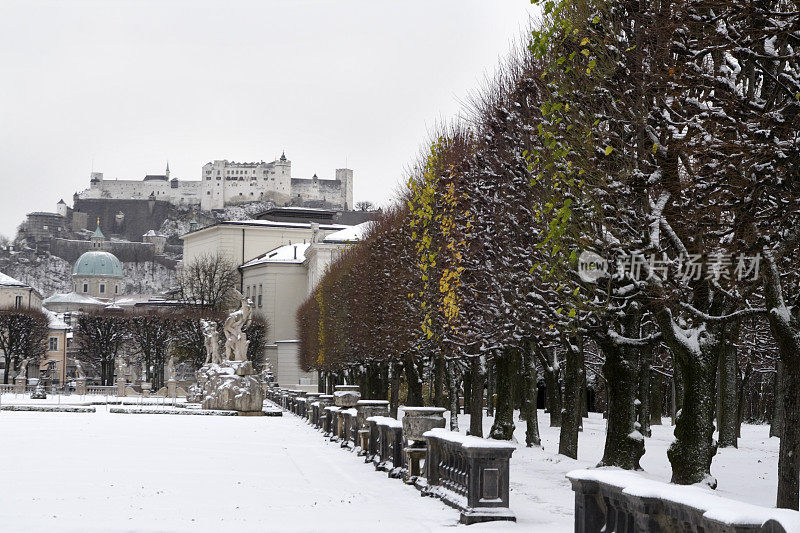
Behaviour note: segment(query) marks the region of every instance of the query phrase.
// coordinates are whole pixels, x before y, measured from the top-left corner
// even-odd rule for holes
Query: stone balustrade
[[[342,408],[332,405],[325,408],[324,432],[324,436],[329,438],[332,442],[338,440],[338,411]]]
[[[515,446],[507,443],[466,436],[443,429],[445,409],[413,407],[403,409],[403,421],[388,417],[388,402],[383,400],[360,400],[355,386],[339,386],[333,395],[307,394],[302,397],[303,411],[300,403],[298,391],[283,391],[274,386],[267,394],[267,398],[310,422],[323,432],[324,436],[346,448],[359,451],[376,470],[386,472],[393,478],[407,477],[409,457],[417,461],[416,485],[424,495],[438,497],[461,512],[461,522],[466,524],[497,520],[516,520],[509,508],[509,461]],[[420,460],[424,461],[424,468],[420,470]]]
[[[367,419],[374,416],[389,416],[389,402],[385,400],[359,400],[356,404],[357,415],[355,425],[356,429],[355,442],[359,455],[369,455],[370,451],[370,442],[371,431]]]
[[[393,418],[384,416],[376,416],[368,419],[371,428],[374,427],[377,433],[374,452],[371,460],[377,470],[389,472],[390,477],[402,477],[404,470],[403,452],[404,442],[401,422]],[[371,443],[370,447],[371,451],[373,447]]]
[[[709,533],[784,533],[795,530],[800,522],[800,512],[756,506],[724,498],[698,487],[673,485],[652,480],[630,471],[594,469],[573,471],[567,474],[575,494],[575,533],[621,532],[630,533],[685,531]]]
[[[446,503],[461,511],[461,522],[465,524],[499,520],[517,520],[509,508],[509,462],[515,446],[506,442],[490,440],[469,436],[438,428],[426,432],[427,449],[425,463],[425,477],[426,483],[423,492],[440,498]]]

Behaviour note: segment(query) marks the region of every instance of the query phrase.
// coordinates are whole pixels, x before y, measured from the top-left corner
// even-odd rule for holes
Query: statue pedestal
[[[81,395],[86,395],[87,393],[86,378],[77,378],[75,379],[76,387],[76,394]]]
[[[120,397],[124,397],[126,394],[126,387],[127,383],[125,379],[123,378],[118,378],[116,381],[117,392],[117,396]]]
[[[240,412],[240,414],[258,416],[263,414],[264,393],[260,381],[254,375],[240,375],[240,372],[246,372],[248,367],[252,373],[252,367],[249,362],[226,362],[221,365],[212,365],[206,373],[208,380],[204,383],[202,409],[215,410],[232,410]]]
[[[17,376],[14,381],[14,392],[17,394],[24,394],[27,381],[26,377],[21,377]]]
[[[170,398],[175,398],[177,394],[177,381],[173,379],[169,379],[167,382],[167,396]]]
[[[142,393],[142,397],[146,398],[150,397],[150,394],[152,389],[152,385],[151,383],[143,382],[141,385]]]

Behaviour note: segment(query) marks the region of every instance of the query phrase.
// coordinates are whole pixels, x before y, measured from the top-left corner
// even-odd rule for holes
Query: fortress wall
[[[346,189],[342,181],[317,179],[319,180],[294,178],[291,181],[292,202],[296,204],[305,205],[316,202],[323,202],[340,209],[344,209],[346,204]]]
[[[98,216],[100,218],[100,230],[108,237],[112,235],[118,235],[130,241],[140,242],[144,234],[151,229],[158,231],[163,223],[168,218],[177,219],[181,217],[180,212],[167,201],[155,201],[151,209],[149,200],[129,199],[87,199],[79,198],[75,200],[73,217],[77,214],[75,211],[86,214],[87,220],[87,229],[94,230]],[[117,223],[116,216],[120,211],[125,215],[122,224]]]

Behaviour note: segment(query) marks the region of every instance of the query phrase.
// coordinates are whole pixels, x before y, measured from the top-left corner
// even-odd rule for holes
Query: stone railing
[[[507,443],[466,436],[437,427],[444,425],[443,408],[405,408],[403,422],[388,416],[388,402],[381,400],[360,400],[354,386],[337,386],[334,395],[308,394],[272,386],[265,397],[320,429],[329,440],[339,442],[341,447],[356,451],[377,470],[387,472],[391,478],[410,478],[409,458],[413,459],[419,471],[420,460],[424,462],[424,467],[414,478],[414,485],[425,495],[438,497],[451,506],[461,510],[461,522],[467,524],[498,520],[516,520],[509,508],[509,461],[515,446]]]
[[[425,474],[427,485],[423,491],[441,498],[445,502],[461,511],[461,522],[467,524],[498,520],[517,520],[509,508],[509,460],[516,447],[509,443],[488,440],[442,429],[434,429],[425,433],[427,444],[427,454],[425,462]]]
[[[679,486],[647,479],[633,472],[617,470],[596,469],[573,471],[567,474],[575,494],[575,533],[620,532],[633,533],[682,531],[712,533],[785,533],[798,530],[800,522],[800,512],[756,506],[724,498],[697,487]]]
[[[86,386],[86,393],[89,395],[117,396],[117,386]]]
[[[399,478],[403,476],[404,463],[403,458],[404,441],[401,422],[393,418],[384,416],[375,416],[367,419],[370,426],[370,444],[367,458],[375,465],[376,470],[389,472],[390,477]]]

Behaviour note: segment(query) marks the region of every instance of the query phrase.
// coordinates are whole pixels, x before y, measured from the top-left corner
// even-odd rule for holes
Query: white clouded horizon
[[[87,187],[92,167],[107,179],[140,179],[149,173],[160,173],[168,159],[172,176],[198,181],[203,163],[216,159],[243,161],[273,160],[285,149],[296,177],[333,178],[334,170],[346,165],[354,170],[354,198],[386,205],[435,123],[455,117],[470,92],[476,90],[527,28],[532,10],[529,0],[339,0],[273,0],[257,2],[163,1],[4,1],[0,6],[0,66],[4,75],[0,90],[0,133],[3,189],[0,199],[0,233],[12,237],[28,211],[53,211],[60,197],[71,205],[73,193]]]

